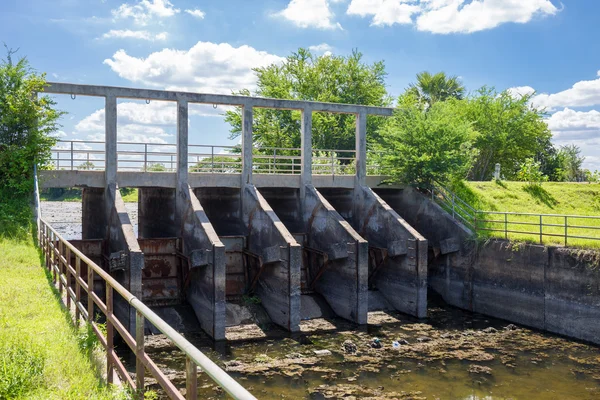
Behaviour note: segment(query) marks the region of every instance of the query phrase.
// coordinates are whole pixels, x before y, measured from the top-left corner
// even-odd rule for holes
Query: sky
[[[399,0],[267,0],[263,1],[153,0],[1,0],[0,5],[0,40],[29,60],[32,67],[46,74],[48,81],[228,94],[241,89],[254,89],[257,81],[252,68],[278,63],[300,47],[309,48],[316,54],[348,55],[354,48],[363,53],[365,63],[385,60],[387,90],[393,96],[400,95],[420,71],[443,72],[459,76],[468,90],[473,91],[484,85],[520,93],[535,93],[531,103],[546,110],[555,145],[577,144],[586,158],[584,168],[600,170],[600,12],[600,0]],[[118,110],[118,140],[151,143],[175,143],[175,105],[170,103],[119,100]],[[104,125],[103,98],[56,96],[58,108],[69,113],[61,119],[62,129],[56,134],[63,140],[102,140]],[[237,141],[229,139],[229,127],[223,120],[224,107],[192,105],[190,109],[190,144],[236,145]]]

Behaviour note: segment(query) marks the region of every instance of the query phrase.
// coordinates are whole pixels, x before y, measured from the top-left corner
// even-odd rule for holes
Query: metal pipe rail
[[[171,172],[176,170],[178,156],[175,144],[157,143],[118,142],[117,158],[119,170],[138,171]],[[103,170],[105,163],[105,151],[96,148],[106,143],[101,141],[69,141],[59,140],[56,147],[52,149],[52,161],[56,170]],[[232,173],[240,173],[242,169],[242,154],[239,146],[225,146],[189,144],[188,166],[189,172]],[[256,173],[265,174],[301,174],[302,159],[301,148],[254,147],[252,169]],[[355,171],[356,150],[313,149],[312,154],[312,173],[316,175],[353,175]],[[382,174],[384,168],[376,163],[381,154],[369,151],[368,156],[371,161],[367,163],[367,172]]]
[[[550,237],[563,238],[564,245],[568,246],[568,239],[596,240],[600,240],[600,220],[600,216],[594,216],[571,215],[557,214],[542,214],[510,212],[484,211],[476,211],[475,225],[477,231],[496,232],[504,233],[504,238],[508,239],[509,233],[513,234],[528,235],[539,237],[539,243],[543,245],[544,237]],[[569,225],[569,219],[581,219],[593,221],[597,221],[599,225]],[[583,229],[599,233],[597,236],[585,236],[573,234],[573,230],[585,230]],[[536,222],[509,220],[509,216],[532,218]],[[480,216],[493,215],[503,216],[505,218],[499,219],[490,219]],[[549,218],[561,220],[564,223],[549,223],[544,221],[544,217],[547,222]],[[526,226],[535,227],[535,230],[517,230],[519,226]],[[545,231],[544,228],[560,228],[561,233]],[[510,225],[518,225],[514,229]],[[503,227],[500,230],[498,224]],[[480,224],[488,224],[483,226]]]
[[[147,369],[158,382],[171,399],[185,400],[183,396],[162,372],[144,350],[144,325],[146,320],[172,341],[186,356],[186,398],[197,400],[197,367],[201,368],[209,377],[235,399],[255,399],[255,397],[163,320],[100,267],[82,253],[53,229],[40,215],[38,210],[37,218],[38,224],[38,240],[45,257],[47,269],[52,273],[54,284],[58,283],[60,293],[66,292],[67,307],[70,309],[72,301],[75,308],[77,324],[82,316],[90,324],[106,351],[107,357],[107,381],[112,384],[114,371],[135,391],[138,398],[143,399],[145,370]],[[136,312],[136,333],[134,338],[114,314],[114,294],[120,295]],[[136,381],[131,378],[115,351],[113,340],[115,329],[134,353],[136,358]],[[94,277],[100,277],[105,284],[106,293],[104,302],[94,291]],[[95,321],[95,309],[99,310],[106,318],[106,336]],[[82,278],[81,271],[87,265],[87,279]],[[87,300],[87,309],[83,302],[82,288]],[[75,256],[75,269],[71,264],[71,259]]]
[[[562,238],[565,246],[569,244],[569,239],[594,240],[600,241],[600,216],[569,215],[561,214],[545,214],[510,212],[488,211],[477,210],[471,206],[451,191],[438,184],[428,189],[431,199],[451,214],[454,219],[462,223],[475,232],[494,232],[502,234],[507,241],[510,234],[537,236],[539,243],[543,245],[545,237]],[[570,225],[569,221],[580,219],[598,222],[598,225]],[[582,230],[591,230],[595,236],[588,236],[573,233]],[[533,228],[529,231],[524,228],[519,229],[520,226]],[[495,215],[504,217],[500,219],[493,219]],[[552,219],[558,220],[562,223],[553,222]],[[514,219],[521,216],[521,220]],[[513,216],[513,220],[508,219]]]

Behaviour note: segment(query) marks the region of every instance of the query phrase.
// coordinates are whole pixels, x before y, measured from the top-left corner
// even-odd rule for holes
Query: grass
[[[533,186],[523,182],[461,182],[452,188],[456,194],[477,210],[486,211],[589,216],[600,216],[600,184],[590,184],[555,182],[547,182],[539,186]],[[567,220],[568,246],[590,248],[600,248],[600,240],[570,238],[574,236],[600,238],[600,229],[578,228],[582,226],[600,227],[600,219],[569,218]],[[509,215],[507,219],[507,229],[526,233],[509,233],[507,238],[519,241],[540,243],[539,216]],[[543,226],[543,244],[564,245],[565,217],[550,217],[546,216],[541,218],[543,223],[556,226]],[[505,230],[504,215],[486,214],[478,214],[478,227],[483,228]],[[504,237],[504,232],[488,232],[483,236]],[[498,222],[481,222],[493,220]],[[548,234],[561,236],[548,236]],[[518,224],[524,223],[533,225]]]
[[[81,189],[75,188],[66,189],[58,188],[50,189],[42,190],[40,197],[41,201],[51,201],[74,202],[82,202],[82,193]],[[129,202],[136,203],[138,200],[138,189],[134,188],[122,188],[120,189],[124,202]]]
[[[110,399],[127,397],[123,391],[106,387],[98,377],[89,356],[94,340],[85,326],[79,329],[72,326],[70,313],[62,306],[58,293],[51,283],[50,276],[42,266],[41,256],[33,241],[31,231],[31,213],[28,207],[28,199],[4,193],[0,205],[0,292],[0,399]]]

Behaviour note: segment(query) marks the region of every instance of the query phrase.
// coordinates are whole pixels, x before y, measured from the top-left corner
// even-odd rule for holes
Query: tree
[[[445,72],[440,72],[433,74],[426,71],[417,74],[417,82],[409,85],[407,92],[414,96],[428,108],[438,101],[444,101],[451,98],[462,99],[465,93],[465,89],[458,77],[454,76],[446,76]]]
[[[535,161],[539,162],[541,172],[551,181],[563,181],[564,179],[562,156],[557,148],[551,143],[550,139],[543,139],[542,137],[538,152],[534,157]]]
[[[252,93],[245,88],[237,93],[248,96],[252,95],[273,98],[384,106],[391,104],[391,100],[387,94],[384,81],[386,75],[384,63],[380,61],[369,65],[362,61],[362,54],[355,50],[348,56],[325,55],[317,57],[307,50],[302,48],[290,56],[282,63],[254,69],[258,79],[257,90]],[[255,145],[266,147],[297,148],[301,145],[300,129],[301,125],[300,112],[294,111],[266,109],[254,109],[253,138]],[[346,150],[355,148],[355,119],[353,115],[323,113],[313,113],[312,134],[314,149]],[[227,111],[225,120],[232,125],[230,138],[235,139],[241,135],[241,112],[237,111]],[[369,116],[367,122],[367,131],[374,136],[385,120],[383,117]],[[369,136],[370,142],[377,139],[373,136]]]
[[[535,157],[550,139],[551,133],[544,119],[544,113],[528,103],[532,95],[515,97],[507,91],[499,93],[493,88],[483,87],[465,101],[465,107],[458,111],[463,113],[463,117],[473,122],[473,128],[480,133],[473,145],[479,152],[469,176],[473,180],[482,181],[491,179],[495,163],[500,163],[502,167],[502,173],[508,179],[514,179],[523,161],[530,157]]]
[[[45,85],[45,74],[38,75],[30,66],[26,58],[21,58],[15,63],[12,57],[17,52],[7,49],[7,58],[0,62],[0,180],[5,188],[14,193],[25,193],[31,191],[33,187],[33,163],[43,166],[51,160],[51,149],[56,140],[49,135],[58,129],[58,119],[64,113],[54,110],[55,103],[47,96],[36,96],[35,93],[43,92]]]
[[[146,170],[150,172],[165,172],[168,170],[167,169],[164,164],[160,163],[151,163],[147,166]]]
[[[436,181],[446,183],[455,179],[465,178],[471,166],[472,161],[477,152],[470,145],[476,139],[477,133],[473,130],[470,121],[460,117],[459,110],[463,107],[462,101],[453,99],[442,102],[433,103],[426,113],[424,112],[419,101],[410,94],[405,94],[399,98],[397,109],[381,132],[382,141],[381,146],[385,153],[382,161],[392,177],[396,181],[421,185],[429,185]]]
[[[581,169],[582,164],[585,159],[586,158],[580,155],[581,151],[577,145],[571,144],[573,145],[566,145],[561,147],[559,151],[560,156],[562,161],[562,166],[564,177],[566,181],[580,181],[584,179],[583,173]]]
[[[543,174],[541,170],[541,166],[540,162],[533,160],[535,159],[531,157],[527,158],[521,165],[517,177],[518,180],[528,182],[530,186],[534,187],[536,186],[540,186],[542,182],[547,181],[548,177]]]

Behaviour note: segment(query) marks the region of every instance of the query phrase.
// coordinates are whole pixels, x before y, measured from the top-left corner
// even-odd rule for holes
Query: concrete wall
[[[304,219],[306,223],[306,246],[325,252],[329,255],[329,266],[315,284],[315,291],[323,296],[337,315],[359,324],[367,324],[368,302],[368,244],[313,186],[307,184],[303,201]]]
[[[175,223],[176,205],[176,190],[167,188],[138,188],[138,228],[139,238],[157,238],[176,237],[178,233],[178,227]]]
[[[279,219],[268,203],[253,185],[247,185],[242,193],[243,215],[243,220],[248,228],[247,248],[252,252],[261,256],[264,264],[264,270],[260,276],[255,290],[273,322],[293,332],[299,331],[300,315],[300,285],[301,247]]]
[[[93,239],[105,239],[107,232],[107,220],[105,206],[104,188],[82,188],[82,240]]]
[[[473,262],[476,250],[471,231],[455,220],[437,204],[411,187],[399,188],[385,188],[373,189],[377,194],[412,227],[428,240],[428,286],[437,292],[443,294],[449,303],[465,309],[471,309],[472,289],[470,284],[473,271]]]
[[[216,340],[225,340],[225,287],[226,281],[225,258],[225,249],[194,192],[186,184],[177,192],[177,219],[181,221],[179,236],[183,239],[183,252],[190,260],[190,268],[187,286],[184,287],[187,300],[193,308],[203,330]]]
[[[369,241],[369,246],[383,249],[387,254],[384,264],[375,271],[376,264],[382,261],[374,251],[370,251],[369,280],[369,288],[379,290],[386,300],[397,310],[421,318],[427,315],[427,240],[407,223],[378,196],[369,187],[359,186],[355,190],[333,189],[320,189],[319,191],[352,226],[364,238]]]
[[[123,269],[110,273],[113,277],[139,299],[142,300],[142,271],[144,264],[144,259],[143,254],[139,246],[132,226],[119,190],[114,186],[109,186],[105,191],[105,212],[108,217],[108,227],[106,241],[106,248],[109,258],[116,258],[121,252],[125,257],[125,264]],[[129,327],[130,332],[135,332],[135,310],[128,305],[120,296],[115,295],[115,312],[118,318],[122,321],[124,325]]]
[[[594,262],[577,255],[582,251],[574,249],[522,244],[515,245],[503,240],[495,240],[483,245],[478,251],[472,278],[472,307],[473,311],[508,320],[513,322],[595,343],[600,345],[600,269]]]

